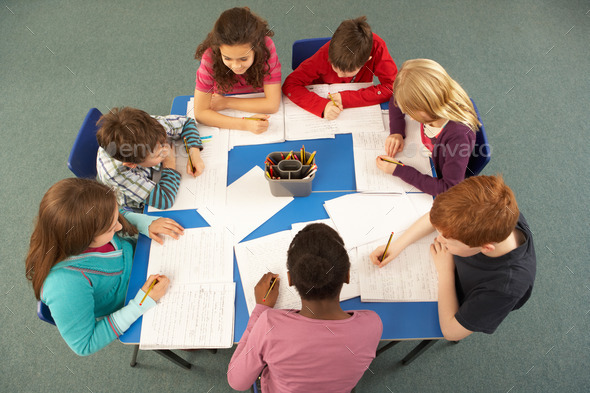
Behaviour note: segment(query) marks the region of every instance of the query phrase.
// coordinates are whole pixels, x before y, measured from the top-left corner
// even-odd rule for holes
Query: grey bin
[[[287,156],[290,152],[273,152],[266,157],[269,158],[278,165],[272,165],[273,175],[281,179],[270,179],[266,174],[265,177],[269,184],[271,193],[275,196],[280,197],[289,196],[302,197],[310,195],[312,190],[312,182],[315,177],[315,172],[306,179],[307,174],[315,163],[315,156],[310,165],[304,165],[300,160],[294,159],[286,160],[282,158]],[[306,152],[304,162],[309,160],[311,154]],[[266,165],[265,171],[268,172],[268,165]]]

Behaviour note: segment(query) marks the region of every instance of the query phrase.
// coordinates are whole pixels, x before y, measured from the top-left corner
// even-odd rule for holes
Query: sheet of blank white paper
[[[171,283],[167,293],[160,300],[157,306],[147,311],[143,316],[140,343],[140,349],[155,349],[230,348],[233,344],[235,283],[215,283],[183,284]]]
[[[184,210],[202,208],[206,206],[221,208],[225,202],[227,171],[227,153],[228,135],[217,128],[197,124],[203,145],[203,149],[200,153],[205,165],[205,170],[200,176],[194,177],[188,174],[186,170],[188,158],[183,141],[175,141],[176,168],[181,174],[181,182],[173,206],[169,210]],[[161,211],[149,205],[148,212]]]
[[[417,213],[411,201],[411,195],[405,194],[357,194],[345,195],[325,202],[324,206],[349,250],[356,247],[389,235],[392,231],[396,233],[405,230],[420,217]]]
[[[399,256],[382,268],[371,263],[369,254],[379,246],[387,243],[388,237],[383,238],[376,242],[361,246],[356,249],[356,256],[359,268],[361,295],[361,301],[376,302],[398,302],[437,301],[438,291],[438,281],[436,269],[430,253],[430,246],[437,235],[431,234],[412,244],[402,251]],[[394,240],[400,235],[394,236]]]
[[[238,243],[244,238],[291,202],[294,197],[276,197],[272,195],[263,170],[255,165],[251,170],[227,187],[225,207],[220,209],[199,209],[198,211],[211,226],[218,227],[224,227],[234,236],[234,243]]]

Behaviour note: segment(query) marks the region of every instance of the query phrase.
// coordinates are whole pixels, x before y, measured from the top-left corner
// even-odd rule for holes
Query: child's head
[[[98,143],[114,159],[127,163],[150,167],[157,165],[164,159],[163,152],[167,137],[165,129],[158,121],[142,110],[128,107],[114,108],[108,113],[101,116],[97,123],[100,127],[96,135]]]
[[[229,91],[235,82],[234,74],[243,75],[247,83],[257,89],[263,86],[264,76],[268,74],[270,69],[267,62],[270,57],[270,53],[265,43],[265,37],[271,37],[275,34],[268,26],[266,21],[250,11],[249,7],[236,7],[223,12],[215,23],[214,27],[207,37],[198,47],[195,54],[195,59],[200,60],[207,49],[212,48],[214,78],[221,92]]]
[[[442,66],[433,60],[425,59],[412,59],[404,63],[395,80],[393,86],[395,104],[399,107],[402,112],[407,114],[414,119],[422,123],[429,123],[441,119],[456,121],[469,127],[472,131],[476,131],[480,125],[473,105],[467,94],[459,84],[451,78]]]
[[[501,176],[474,176],[461,182],[435,198],[430,214],[430,221],[440,234],[439,238],[447,247],[452,254],[460,256],[469,256],[478,253],[482,247],[491,244],[498,243],[508,238],[514,229],[519,217],[519,209],[512,190],[505,184]]]
[[[294,285],[302,298],[308,300],[318,300],[335,298],[339,296],[342,286],[349,279],[350,261],[342,239],[334,229],[324,224],[310,224],[296,235],[290,245],[287,258],[287,266],[290,278],[290,284]]]
[[[90,179],[69,178],[60,181],[55,184],[46,192],[41,201],[35,227],[30,240],[30,247],[26,261],[27,278],[32,281],[36,296],[39,298],[41,287],[52,266],[70,256],[77,255],[90,247],[99,247],[111,241],[115,232],[121,230],[129,234],[138,233],[119,213],[115,192],[107,186]]]
[[[369,60],[373,43],[373,35],[364,15],[355,19],[346,20],[341,23],[333,35],[329,45],[329,60],[335,72],[341,77],[351,77],[355,75],[365,63]]]

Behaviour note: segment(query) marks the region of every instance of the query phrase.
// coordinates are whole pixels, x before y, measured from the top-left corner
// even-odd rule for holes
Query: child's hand
[[[149,293],[148,296],[157,302],[158,300],[166,294],[169,284],[169,280],[166,276],[162,275],[150,275],[145,283],[141,288],[146,294],[154,280],[157,280],[157,283],[153,287]]]
[[[279,289],[280,279],[278,274],[274,274],[269,272],[269,273],[264,274],[255,287],[255,295],[256,303],[268,306],[272,308],[275,304],[277,300],[279,293]],[[276,281],[271,291],[268,293],[270,287],[272,278],[276,278]],[[268,295],[265,300],[263,300],[267,293]]]
[[[454,274],[454,263],[453,256],[448,250],[446,246],[435,240],[433,244],[431,244],[430,249],[431,254],[436,268],[439,276],[443,274]]]
[[[376,164],[379,169],[384,172],[389,174],[393,174],[395,170],[398,165],[382,160],[381,157],[386,158],[388,158],[388,156],[378,156],[376,159]]]
[[[385,149],[388,156],[392,158],[394,157],[396,153],[402,151],[404,147],[404,141],[403,137],[399,134],[391,134],[386,138],[385,145]]]
[[[400,251],[396,245],[395,242],[391,243],[383,260],[379,260],[382,256],[386,246],[384,245],[380,246],[376,249],[370,254],[370,259],[373,264],[381,268],[385,266],[399,255]]]
[[[215,111],[219,111],[227,108],[227,100],[225,96],[219,94],[213,93],[211,96],[210,104],[210,108]]]
[[[332,94],[331,95],[332,99],[334,100],[339,108],[343,109],[343,107],[341,95],[340,93],[334,93]]]
[[[194,173],[190,161],[187,160],[187,173],[192,176],[196,177],[202,174],[205,168],[205,165],[201,157],[199,148],[190,148],[189,153],[190,151],[190,157],[195,169]]]
[[[165,155],[165,157],[163,161],[162,162],[162,166],[165,168],[176,169],[176,159],[174,145],[172,145],[167,143],[164,145],[164,149],[161,154]]]
[[[343,110],[342,105],[343,104],[336,105],[331,101],[326,104],[324,111],[324,118],[328,120],[335,120]]]
[[[153,221],[148,227],[149,237],[160,244],[165,244],[161,235],[167,235],[172,237],[177,240],[178,240],[180,236],[184,234],[184,228],[175,221],[169,218],[162,217]]]
[[[268,120],[270,116],[263,114],[257,114],[249,117],[253,118],[258,118],[264,120],[257,120],[243,119],[244,123],[244,129],[251,132],[255,134],[260,134],[266,132],[269,126],[269,122]]]

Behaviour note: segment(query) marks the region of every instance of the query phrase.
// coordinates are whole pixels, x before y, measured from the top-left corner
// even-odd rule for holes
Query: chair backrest
[[[293,43],[292,50],[292,70],[294,70],[305,60],[310,57],[317,52],[319,48],[323,46],[326,43],[331,40],[331,37],[324,37],[322,38],[314,38],[297,40]]]
[[[39,318],[43,321],[51,324],[55,326],[55,323],[52,317],[49,307],[39,300],[37,303],[37,314]]]
[[[476,133],[476,139],[474,147],[466,169],[465,178],[478,175],[489,162],[491,159],[491,150],[480,114],[474,101],[471,99],[479,121],[481,125],[479,129]]]
[[[73,172],[76,177],[83,178],[96,178],[97,173],[96,168],[96,159],[98,148],[98,143],[96,139],[96,134],[98,130],[97,122],[102,114],[96,107],[89,110],[84,120],[71,150],[68,161],[68,168]]]

